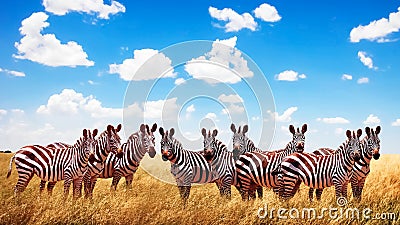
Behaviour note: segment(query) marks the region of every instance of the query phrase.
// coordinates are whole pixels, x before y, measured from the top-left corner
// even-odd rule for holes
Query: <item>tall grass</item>
[[[366,208],[372,209],[371,218],[378,213],[393,212],[396,216],[395,220],[354,219],[343,217],[332,220],[327,213],[322,219],[279,219],[275,211],[273,217],[261,219],[256,215],[260,208],[295,208],[301,211],[304,208],[314,207],[318,213],[322,208],[337,207],[333,187],[325,189],[321,202],[308,202],[308,188],[302,185],[300,191],[289,202],[282,202],[274,196],[271,190],[264,189],[264,199],[247,202],[242,202],[239,193],[233,188],[233,195],[230,201],[221,198],[215,184],[210,184],[198,186],[192,188],[187,208],[183,210],[177,188],[173,185],[161,182],[140,169],[134,176],[133,190],[125,191],[124,179],[122,179],[115,194],[111,193],[109,189],[111,180],[99,180],[94,191],[93,202],[80,199],[73,204],[70,196],[67,202],[63,203],[63,181],[57,184],[51,198],[45,192],[39,197],[39,178],[32,179],[27,188],[22,194],[20,203],[16,205],[13,196],[13,189],[17,179],[17,173],[14,166],[11,178],[6,179],[9,160],[12,154],[0,154],[0,184],[1,188],[0,209],[0,224],[335,224],[339,223],[348,224],[400,224],[399,214],[400,210],[400,155],[383,155],[378,161],[372,160],[372,171],[366,182],[362,202],[358,205],[351,200],[346,207],[356,207],[361,211]],[[159,157],[153,160],[161,160]]]

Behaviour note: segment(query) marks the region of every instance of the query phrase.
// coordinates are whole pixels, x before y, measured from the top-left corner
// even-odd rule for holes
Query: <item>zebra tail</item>
[[[9,168],[7,174],[7,178],[9,178],[11,174],[12,170],[12,165],[14,161],[15,157],[15,153],[11,159],[10,158]]]

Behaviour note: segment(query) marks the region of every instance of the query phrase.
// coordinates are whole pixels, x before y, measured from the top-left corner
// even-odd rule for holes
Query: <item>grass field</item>
[[[308,199],[308,188],[302,186],[300,192],[288,202],[282,202],[274,196],[271,190],[264,189],[264,199],[250,202],[242,202],[237,191],[232,188],[233,196],[230,202],[219,197],[219,192],[214,184],[193,187],[191,193],[187,208],[182,209],[178,191],[174,185],[161,182],[139,169],[135,176],[132,191],[125,191],[124,179],[121,180],[116,193],[112,195],[109,190],[111,180],[99,180],[94,192],[94,197],[92,202],[80,199],[74,205],[70,199],[64,204],[62,200],[63,182],[58,183],[51,199],[45,193],[39,197],[39,180],[36,176],[29,184],[25,192],[23,192],[20,204],[15,204],[13,197],[13,189],[17,179],[17,173],[14,166],[11,178],[5,179],[11,154],[0,154],[0,183],[1,187],[0,212],[0,224],[338,224],[400,224],[400,155],[382,155],[378,161],[373,160],[371,173],[367,180],[362,202],[358,205],[351,200],[345,208],[338,207],[334,195],[334,187],[326,189],[322,197],[322,201],[310,203]],[[338,208],[337,213],[350,207],[360,209],[360,219],[347,218],[343,212],[342,218],[331,218],[327,211],[322,219],[303,219],[301,213],[304,208],[315,208],[318,216],[323,208]],[[279,219],[275,210],[272,218],[267,214],[267,218],[261,219],[257,216],[259,209],[267,207],[269,212],[272,208],[287,208],[295,216],[296,208],[300,213],[299,218]],[[392,215],[383,213],[394,213],[396,220],[371,219],[377,215],[388,217]],[[367,208],[371,209],[370,219],[363,218],[361,212]],[[155,160],[161,160],[158,155]],[[283,215],[289,217],[289,212]]]

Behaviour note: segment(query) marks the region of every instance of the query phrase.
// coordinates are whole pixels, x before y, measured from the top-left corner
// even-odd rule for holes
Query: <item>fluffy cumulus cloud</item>
[[[373,61],[372,58],[368,56],[366,52],[362,51],[359,51],[358,53],[358,57],[362,63],[370,69],[376,69],[378,68],[373,65]]]
[[[75,0],[71,1],[49,0],[43,0],[43,5],[46,11],[52,13],[56,15],[64,15],[70,12],[81,12],[91,14],[96,14],[98,18],[103,19],[109,19],[109,16],[116,14],[120,12],[125,12],[125,6],[120,3],[116,1],[111,1],[111,5],[104,4],[103,0]]]
[[[234,94],[230,95],[228,95],[223,94],[219,96],[218,99],[219,100],[222,102],[227,103],[243,103],[243,99],[238,95]]]
[[[399,31],[400,27],[400,6],[397,12],[390,13],[388,18],[382,18],[378,20],[375,20],[364,26],[360,25],[352,29],[350,33],[350,42],[359,42],[363,39],[371,41],[384,42],[391,41],[386,37],[391,34]]]
[[[187,62],[184,67],[186,72],[191,76],[196,79],[203,80],[211,84],[222,83],[231,83],[231,84],[240,82],[242,78],[248,78],[253,76],[253,72],[248,68],[247,64],[247,60],[244,59],[241,52],[235,48],[237,39],[236,35],[232,38],[224,40],[217,40],[213,42],[211,51],[202,56],[193,59]]]
[[[393,126],[400,126],[400,119],[396,119],[395,121],[390,124]]]
[[[5,73],[12,76],[19,77],[25,77],[25,73],[23,72],[22,72],[11,70],[0,68],[0,72]]]
[[[291,70],[287,70],[275,75],[275,79],[277,80],[284,81],[296,81],[300,79],[305,79],[306,77],[306,75],[304,74],[299,74],[298,72]]]
[[[174,85],[180,85],[186,83],[186,80],[183,78],[177,78],[174,83],[176,84]]]
[[[292,117],[290,116],[294,115],[292,114],[298,110],[298,107],[290,107],[284,111],[282,115],[280,115],[276,112],[273,112],[269,110],[266,112],[277,122],[290,122],[292,119]]]
[[[232,9],[230,8],[225,8],[221,10],[218,9],[214,7],[210,6],[209,8],[209,12],[210,16],[220,21],[223,21],[228,22],[222,27],[224,27],[226,32],[236,32],[242,29],[246,28],[252,30],[250,31],[255,31],[257,26],[257,24],[254,20],[253,16],[247,12],[242,14],[239,14]]]
[[[357,81],[358,84],[365,84],[369,83],[369,78],[365,77],[361,77],[363,78],[359,78]]]
[[[317,122],[318,121],[328,124],[346,124],[350,123],[350,121],[342,117],[332,117],[330,118],[317,118]]]
[[[352,80],[353,76],[352,78],[352,75],[347,74],[343,74],[342,76],[342,80]]]
[[[19,59],[25,59],[42,64],[55,67],[60,66],[67,66],[71,67],[80,66],[93,66],[94,62],[88,59],[88,55],[79,44],[73,41],[70,41],[65,44],[63,44],[58,40],[54,34],[42,34],[41,31],[50,25],[47,21],[48,15],[42,12],[37,12],[22,21],[22,25],[19,30],[23,36],[21,40],[15,43],[15,46],[19,53],[12,56]]]
[[[126,59],[120,64],[113,64],[109,65],[109,74],[119,74],[120,78],[127,81],[132,81],[149,80],[156,79],[160,77],[174,77],[177,75],[171,65],[172,61],[162,53],[157,50],[151,49],[143,49],[139,50],[134,50],[133,54],[133,58]]]
[[[381,121],[380,120],[378,117],[372,114],[371,113],[363,123],[365,125],[371,125],[371,126],[375,125],[379,125]]]
[[[42,105],[35,111],[39,114],[54,115],[75,115],[79,113],[84,112],[89,113],[90,116],[94,118],[115,117],[122,117],[122,108],[111,108],[103,107],[101,102],[95,98],[91,95],[86,97],[84,97],[82,93],[79,93],[72,89],[64,89],[61,93],[50,96],[46,105]]]
[[[240,114],[244,113],[245,110],[243,106],[241,105],[231,104],[227,106],[227,108],[222,109],[221,113],[224,115],[235,114]]]
[[[264,3],[262,4],[254,10],[255,17],[267,22],[276,22],[280,20],[281,18],[276,8],[266,3]]]
[[[149,119],[158,119],[162,121],[162,120],[177,119],[178,115],[179,106],[177,104],[177,98],[170,98],[170,99],[151,101],[146,101],[144,104],[144,118]]]

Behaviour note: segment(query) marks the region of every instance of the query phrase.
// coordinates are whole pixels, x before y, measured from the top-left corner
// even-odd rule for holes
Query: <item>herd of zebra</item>
[[[313,199],[314,189],[316,189],[317,200],[320,200],[323,189],[331,186],[335,187],[336,197],[347,197],[347,187],[350,180],[354,199],[360,201],[365,180],[370,171],[370,162],[372,158],[378,159],[380,155],[380,140],[378,136],[382,128],[378,125],[375,130],[365,127],[366,136],[360,140],[363,130],[352,131],[346,130],[346,139],[336,150],[325,148],[318,149],[312,153],[304,152],[307,123],[297,129],[291,124],[289,128],[292,138],[284,149],[268,151],[264,151],[256,147],[253,141],[247,137],[248,125],[238,126],[238,130],[233,123],[230,128],[233,134],[232,140],[233,150],[229,151],[226,145],[217,139],[218,130],[208,131],[203,128],[201,132],[204,138],[202,151],[186,150],[174,136],[175,129],[165,130],[159,127],[162,160],[170,162],[171,168],[170,172],[175,178],[183,204],[186,206],[192,184],[216,183],[222,197],[231,198],[231,186],[236,187],[244,201],[256,198],[256,192],[260,199],[263,194],[263,187],[271,188],[280,198],[286,200],[292,198],[298,190],[301,183],[309,187],[309,200]],[[98,130],[83,130],[83,136],[73,145],[58,142],[44,146],[36,145],[26,146],[17,151],[11,159],[7,177],[11,175],[12,165],[14,160],[18,174],[18,180],[14,190],[17,198],[35,174],[41,179],[40,186],[40,194],[44,189],[47,181],[47,189],[50,195],[57,181],[64,180],[64,199],[68,197],[69,187],[73,182],[73,200],[82,196],[82,182],[84,187],[85,198],[91,198],[97,178],[112,178],[111,190],[115,191],[121,177],[125,176],[127,188],[131,190],[133,177],[139,166],[140,162],[146,153],[152,158],[156,156],[154,131],[158,128],[156,123],[151,127],[142,123],[138,131],[129,136],[126,142],[122,144],[118,133],[121,129],[120,123],[116,128],[109,124],[106,130],[97,137]]]

